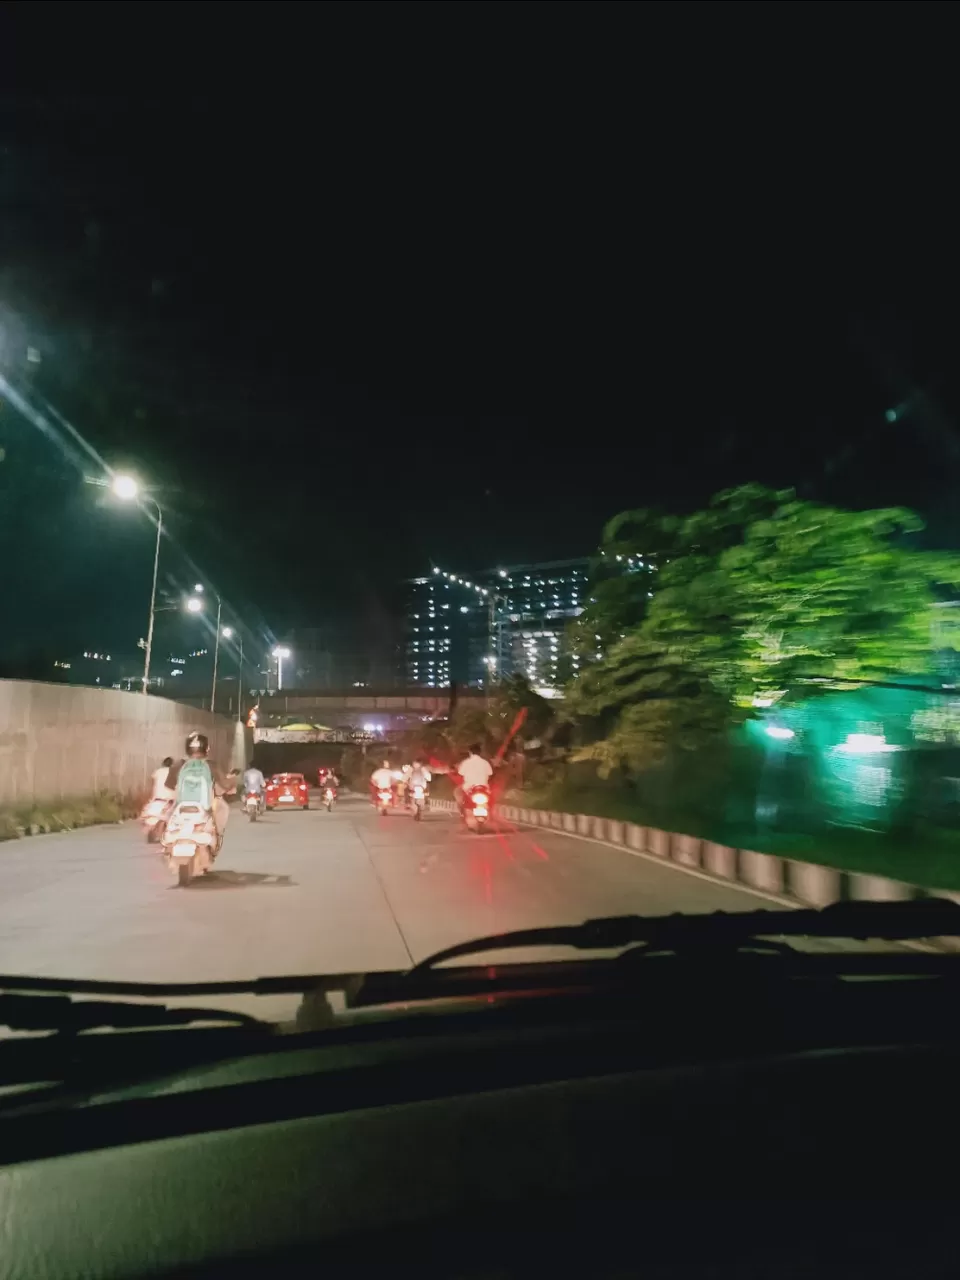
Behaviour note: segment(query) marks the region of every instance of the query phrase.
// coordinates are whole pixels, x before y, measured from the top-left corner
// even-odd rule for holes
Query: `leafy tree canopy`
[[[570,689],[570,710],[592,721],[596,739],[585,752],[607,769],[621,763],[633,769],[661,759],[668,750],[694,747],[727,728],[758,695],[787,687],[799,677],[874,678],[928,670],[932,655],[933,606],[946,588],[960,584],[960,556],[919,551],[908,537],[923,526],[916,514],[900,509],[854,512],[797,500],[793,493],[751,485],[718,494],[707,509],[682,518],[633,511],[614,518],[604,531],[604,561],[617,546],[622,580],[638,586],[594,591],[578,626],[581,633],[608,638],[609,647]],[[637,573],[628,563],[632,557],[657,566]]]

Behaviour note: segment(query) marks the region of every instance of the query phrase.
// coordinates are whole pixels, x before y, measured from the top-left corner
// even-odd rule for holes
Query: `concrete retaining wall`
[[[161,698],[115,690],[18,681],[0,680],[0,805],[15,805],[84,796],[103,790],[133,795],[144,790],[152,772],[166,756],[181,757],[186,736],[197,729],[210,738],[212,756],[221,768],[243,767],[252,754],[252,736],[238,722]]]

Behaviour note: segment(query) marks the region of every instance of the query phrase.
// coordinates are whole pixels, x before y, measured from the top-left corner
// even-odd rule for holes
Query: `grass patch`
[[[139,797],[103,792],[92,796],[75,799],[0,808],[0,841],[17,839],[32,835],[50,834],[103,824],[116,823],[126,818],[136,816],[141,806]]]
[[[556,785],[546,788],[512,793],[512,801],[526,806],[612,818],[715,841],[719,843],[769,853],[844,870],[884,876],[933,889],[960,890],[960,832],[920,822],[909,832],[877,833],[859,829],[830,828],[818,833],[766,831],[754,827],[710,819],[699,813],[644,803],[620,787],[573,788]]]

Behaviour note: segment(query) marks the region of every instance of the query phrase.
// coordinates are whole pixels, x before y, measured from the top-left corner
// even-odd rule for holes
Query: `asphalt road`
[[[522,927],[577,922],[600,915],[752,909],[769,903],[745,890],[715,883],[630,853],[551,832],[504,826],[482,837],[467,833],[447,814],[431,813],[418,825],[405,812],[379,817],[364,798],[345,796],[331,815],[320,809],[269,814],[253,825],[234,807],[217,868],[185,890],[175,886],[163,860],[134,823],[0,844],[0,973],[142,981],[234,980],[265,975],[348,972],[405,967],[441,948],[469,938]],[[297,1001],[271,997],[254,1001],[260,1017],[291,1017]],[[500,961],[573,954],[567,951],[496,953]],[[250,1009],[246,1000],[217,1002]]]

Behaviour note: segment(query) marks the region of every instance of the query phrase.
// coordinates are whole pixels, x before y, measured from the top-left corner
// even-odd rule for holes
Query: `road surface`
[[[331,815],[322,810],[272,813],[251,825],[235,807],[215,871],[185,889],[177,888],[155,846],[146,844],[138,823],[0,843],[0,973],[140,981],[217,981],[285,974],[328,973],[404,968],[445,946],[477,936],[539,925],[574,923],[599,915],[753,909],[770,903],[744,889],[714,883],[629,853],[549,831],[502,825],[496,833],[477,836],[463,832],[451,816],[434,812],[417,825],[405,812],[379,817],[361,797],[345,796]],[[262,997],[252,1011],[266,1018],[293,1016],[296,998]],[[497,953],[500,961],[574,954],[556,951]],[[251,1010],[243,999],[217,1002]]]

